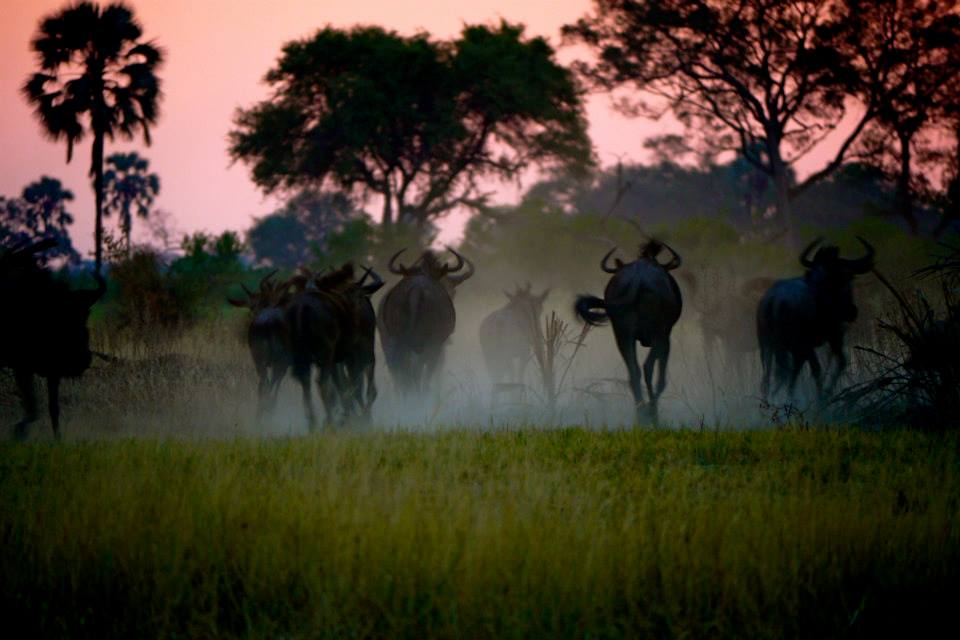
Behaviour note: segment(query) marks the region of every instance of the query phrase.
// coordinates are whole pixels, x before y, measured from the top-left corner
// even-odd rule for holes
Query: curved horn
[[[873,246],[862,237],[857,236],[858,241],[865,247],[866,254],[860,258],[844,260],[853,273],[858,274],[868,273],[873,267],[873,263],[876,252]]]
[[[244,292],[249,298],[253,298],[255,295],[245,284],[241,283],[240,286],[241,288]]]
[[[452,267],[445,265],[444,268],[446,273],[455,273],[461,270],[464,266],[465,262],[465,258],[459,253],[451,247],[449,245],[445,245],[448,251],[454,254],[457,259],[456,265]]]
[[[448,280],[455,286],[461,284],[468,279],[473,276],[475,272],[475,268],[472,262],[451,249],[459,259],[463,260],[468,270],[457,276],[447,275]]]
[[[607,264],[608,260],[617,249],[618,248],[614,247],[604,256],[601,262],[601,268],[604,272],[613,274],[618,271],[618,267],[609,267]]]
[[[682,265],[682,258],[675,250],[666,243],[661,241],[661,245],[671,253],[672,257],[668,263],[664,264],[658,262],[665,270],[669,271],[678,268]]]
[[[395,262],[400,255],[407,249],[405,247],[394,254],[390,259],[388,264],[388,268],[391,273],[398,275],[406,275],[409,273],[409,269],[401,263],[394,264]]]
[[[260,290],[263,293],[267,292],[269,286],[271,285],[270,280],[278,273],[279,269],[275,269],[262,278],[259,284]]]
[[[374,271],[372,267],[365,267],[364,274],[359,285],[366,295],[371,295],[380,289],[384,284],[384,282],[380,276]],[[369,284],[364,285],[363,282],[365,282],[368,276],[371,276],[373,281]]]
[[[813,268],[814,264],[809,255],[823,240],[822,235],[811,242],[803,251],[800,257],[800,261],[801,265],[808,269]]]

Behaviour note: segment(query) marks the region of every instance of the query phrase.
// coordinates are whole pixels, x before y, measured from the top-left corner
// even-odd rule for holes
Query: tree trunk
[[[103,231],[102,215],[103,211],[103,184],[104,174],[103,170],[104,140],[103,132],[98,127],[94,126],[94,139],[92,147],[92,160],[91,171],[94,177],[95,205],[95,268],[97,275],[101,274],[102,261]]]
[[[389,228],[393,225],[392,191],[389,185],[389,181],[387,181],[387,185],[385,190],[383,193],[384,200],[382,220],[382,227]]]
[[[898,136],[900,147],[900,164],[896,187],[895,204],[896,213],[902,217],[908,224],[912,234],[918,234],[918,224],[914,212],[914,196],[911,185],[912,168],[911,170],[912,158],[911,147],[912,135],[909,131],[899,131]]]

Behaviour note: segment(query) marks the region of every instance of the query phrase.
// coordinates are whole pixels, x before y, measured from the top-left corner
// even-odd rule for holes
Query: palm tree
[[[54,140],[66,139],[68,163],[72,158],[73,146],[89,131],[93,137],[90,174],[93,178],[96,205],[95,244],[96,271],[100,272],[102,260],[103,167],[105,139],[113,140],[118,134],[129,140],[140,130],[146,143],[150,145],[150,127],[157,121],[160,84],[155,72],[162,61],[162,51],[151,43],[141,41],[142,30],[131,9],[119,2],[102,7],[92,2],[80,2],[45,18],[32,42],[32,48],[38,55],[40,71],[28,78],[22,92],[35,107],[36,113],[47,134]]]
[[[123,233],[128,256],[132,251],[131,239],[132,215],[134,210],[139,217],[147,218],[154,199],[160,188],[159,179],[156,173],[148,173],[149,161],[140,157],[136,152],[111,154],[107,159],[108,169],[104,176],[104,215],[108,217],[114,212],[118,213],[120,226]]]

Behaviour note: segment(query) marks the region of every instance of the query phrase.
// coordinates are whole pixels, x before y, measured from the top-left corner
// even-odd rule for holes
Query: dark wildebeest
[[[682,297],[676,281],[669,272],[681,266],[681,258],[672,248],[656,240],[651,240],[642,246],[637,260],[626,264],[617,259],[614,266],[608,266],[608,261],[615,248],[606,254],[600,264],[603,271],[613,274],[605,289],[604,299],[586,295],[578,296],[575,306],[575,313],[588,324],[599,325],[609,318],[612,325],[617,346],[627,368],[638,421],[642,399],[641,380],[635,345],[637,341],[651,349],[642,367],[648,396],[651,418],[657,422],[657,401],[666,385],[667,364],[670,351],[670,333],[682,312]],[[665,265],[656,258],[664,248],[673,255]],[[654,366],[659,362],[659,378],[655,386],[653,382]]]
[[[51,273],[36,264],[34,255],[55,245],[54,240],[44,240],[23,246],[16,247],[0,255],[0,297],[7,303],[0,317],[0,367],[12,368],[26,414],[16,425],[15,438],[26,438],[27,428],[38,417],[32,378],[36,375],[47,379],[49,413],[54,434],[59,439],[59,387],[62,377],[78,377],[89,367],[92,358],[87,324],[90,308],[106,292],[106,282],[96,272],[97,288],[93,290],[70,290],[66,283],[54,279]]]
[[[447,248],[458,260],[453,266],[441,262],[433,252],[428,250],[410,268],[396,262],[403,250],[397,252],[389,262],[390,272],[404,277],[381,299],[378,318],[381,340],[387,364],[394,382],[400,391],[406,393],[422,393],[432,379],[441,363],[445,346],[455,327],[456,315],[453,303],[455,288],[475,273],[472,263],[450,247]],[[453,276],[466,266],[467,271]]]
[[[300,276],[305,277],[301,289],[287,307],[286,316],[290,328],[294,376],[301,385],[308,424],[312,430],[315,420],[310,391],[311,370],[315,366],[318,372],[317,381],[328,424],[332,423],[337,405],[341,408],[344,419],[349,419],[354,407],[359,407],[364,418],[368,418],[376,392],[374,380],[374,348],[375,320],[369,297],[383,285],[382,280],[368,268],[360,282],[355,281],[353,264],[348,263],[340,269],[317,277],[304,270]],[[372,274],[375,281],[366,285],[366,278]]]
[[[821,366],[814,349],[827,344],[837,362],[836,373],[827,388],[832,390],[845,368],[844,337],[846,325],[856,319],[857,313],[852,291],[853,277],[872,270],[875,251],[867,241],[858,237],[867,253],[858,259],[842,259],[836,246],[820,246],[811,260],[810,254],[823,240],[819,237],[804,249],[799,260],[807,271],[803,276],[777,281],[762,298],[757,310],[757,332],[763,370],[761,390],[764,401],[769,398],[771,377],[775,382],[774,395],[786,382],[788,394],[792,399],[797,378],[804,364],[808,363],[817,388],[818,399],[822,400]]]
[[[343,295],[348,301],[352,311],[351,320],[354,330],[348,333],[349,339],[339,342],[335,360],[338,366],[335,375],[339,396],[344,413],[349,416],[358,407],[362,419],[367,422],[371,419],[372,405],[378,395],[375,380],[375,345],[376,317],[370,297],[383,286],[384,282],[372,268],[366,267],[360,281],[354,280],[354,266],[348,262],[341,269],[328,274],[310,275],[309,281],[304,288]]]
[[[550,290],[546,289],[539,296],[532,293],[529,281],[524,288],[517,286],[515,293],[504,291],[508,301],[505,306],[492,312],[481,322],[479,330],[479,340],[489,375],[494,385],[500,384],[504,379],[513,383],[522,383],[524,370],[531,356],[533,343],[537,338],[539,324],[544,302]]]
[[[278,389],[292,363],[289,325],[286,320],[285,308],[293,298],[294,293],[289,283],[275,283],[271,280],[276,273],[275,271],[261,279],[258,292],[252,292],[246,286],[241,285],[247,296],[246,300],[228,298],[228,302],[235,306],[250,309],[250,319],[247,332],[247,341],[258,377],[258,401],[257,414],[258,420],[275,405]]]

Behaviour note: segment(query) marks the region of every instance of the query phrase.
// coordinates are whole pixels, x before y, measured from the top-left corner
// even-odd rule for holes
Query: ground
[[[920,632],[952,618],[960,572],[960,438],[897,430],[872,433],[847,428],[771,429],[749,431],[526,429],[491,431],[439,428],[433,433],[386,432],[224,440],[153,438],[0,444],[0,596],[6,628],[24,625],[30,636],[163,637],[517,637],[837,637]]]

